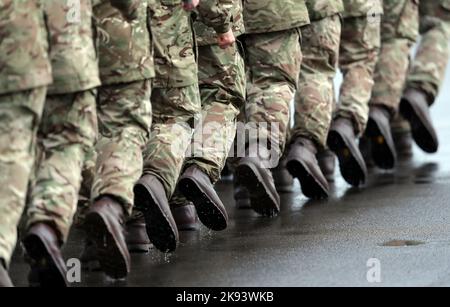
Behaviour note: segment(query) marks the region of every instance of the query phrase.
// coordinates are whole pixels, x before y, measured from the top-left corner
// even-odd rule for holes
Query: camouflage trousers
[[[37,163],[33,187],[30,192],[30,203],[27,213],[27,228],[37,223],[46,223],[54,227],[58,234],[61,242],[66,242],[77,207],[78,196],[82,178],[81,174],[86,155],[93,146],[97,135],[96,94],[95,89],[71,94],[49,95],[46,100],[42,122],[38,134],[38,142],[41,158]]]
[[[185,160],[187,150],[191,142],[195,125],[199,121],[201,112],[201,100],[199,92],[198,82],[192,85],[178,88],[154,88],[151,95],[153,117],[150,138],[144,151],[144,168],[143,173],[156,176],[164,187],[169,200],[174,191],[182,168]]]
[[[339,15],[329,17],[311,22],[311,24],[302,29],[302,44],[303,59],[299,82],[298,90],[295,97],[295,124],[292,134],[292,138],[304,137],[314,141],[320,148],[325,148],[329,129],[332,118],[334,102],[334,88],[333,84],[337,69],[341,36],[341,20]]]
[[[412,46],[417,38],[418,32],[418,5],[416,0],[383,0],[384,14],[381,25],[382,32],[381,39],[382,42],[378,61],[375,69],[374,76],[375,83],[372,94],[370,104],[376,106],[383,106],[395,114],[397,111],[405,84],[408,68],[410,63],[409,54]],[[425,2],[435,2],[433,1],[422,1]]]
[[[245,35],[243,39],[247,72],[247,97],[245,110],[247,123],[254,125],[257,130],[257,134],[251,133],[248,141],[252,144],[268,143],[272,151],[272,161],[277,163],[282,155],[286,142],[290,119],[290,105],[296,91],[302,62],[301,39],[300,29],[296,28],[284,31]]]
[[[367,124],[369,111],[369,103],[374,83],[373,74],[377,61],[380,48],[380,23],[367,16],[361,17],[352,17],[344,18],[343,22],[340,48],[339,65],[343,75],[343,82],[340,91],[340,95],[336,112],[334,118],[340,117],[352,119],[355,126],[355,131],[357,135],[361,135],[365,130]]]
[[[449,52],[448,45],[450,13],[450,7],[447,0],[431,1],[421,1],[419,6],[415,0],[393,1],[384,1],[385,13],[382,25],[382,47],[379,61],[377,65],[375,76],[376,81],[371,104],[376,105],[381,105],[389,109],[394,115],[397,111],[402,94],[405,86],[421,90],[428,94],[430,105],[434,102],[445,74]],[[410,130],[409,124],[399,116],[395,116],[391,124],[393,132],[402,132]],[[419,29],[422,36],[415,59],[411,63],[409,55],[411,48],[419,34]]]
[[[25,206],[28,184],[35,160],[36,135],[44,106],[46,92],[46,88],[40,88],[11,94],[0,95],[0,261],[3,261],[8,267],[17,239],[17,228]]]
[[[151,94],[151,80],[122,84],[104,86],[99,89],[97,110],[99,123],[99,139],[95,147],[95,151],[97,156],[92,184],[91,197],[93,201],[105,196],[112,196],[122,204],[127,213],[131,214],[134,202],[133,187],[142,174],[143,168],[143,150],[149,139],[150,129],[152,119],[150,98]]]
[[[213,183],[219,180],[236,134],[236,122],[241,108],[245,103],[245,95],[246,79],[244,63],[236,45],[225,50],[216,45],[200,46],[198,59],[199,71],[199,80],[200,94],[202,103],[201,120],[195,131],[191,146],[191,156],[185,160],[186,168],[194,164],[203,170],[210,178]]]
[[[409,71],[406,82],[406,87],[416,88],[425,92],[428,96],[430,104],[434,103],[444,79],[450,53],[449,45],[450,31],[450,2],[445,0],[437,1],[421,1],[419,6],[420,20],[420,26],[419,28],[421,39],[417,52]]]
[[[191,145],[190,156],[185,159],[185,168],[194,165],[198,166],[204,173],[208,175],[212,183],[216,183],[220,178],[236,134],[236,122],[241,109],[245,103],[245,94],[246,79],[244,63],[236,45],[225,50],[216,45],[200,46],[198,59],[199,71],[199,84],[202,103],[201,122],[196,128]],[[187,201],[176,191],[171,201],[171,206],[182,205]]]

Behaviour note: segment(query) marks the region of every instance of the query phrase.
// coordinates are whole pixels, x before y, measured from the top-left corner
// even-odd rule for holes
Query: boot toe
[[[135,195],[135,200],[136,208],[142,212],[145,219],[147,234],[154,247],[164,253],[176,251],[179,240],[179,236],[176,224],[173,218],[164,189],[157,179],[152,176],[145,176],[137,183],[134,189]]]

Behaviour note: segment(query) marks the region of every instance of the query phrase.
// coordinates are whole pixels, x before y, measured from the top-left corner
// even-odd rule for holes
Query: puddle
[[[381,244],[381,246],[386,247],[407,247],[418,246],[426,244],[427,243],[422,241],[406,240],[392,240]]]

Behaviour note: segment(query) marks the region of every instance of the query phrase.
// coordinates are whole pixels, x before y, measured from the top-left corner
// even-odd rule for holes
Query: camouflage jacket
[[[198,44],[199,46],[217,44],[217,30],[214,30],[214,26],[211,22],[209,11],[207,6],[206,10],[203,6],[208,1],[202,1],[198,11],[198,18],[194,23],[194,27]],[[244,33],[245,30],[242,12],[242,7],[241,0],[214,0],[218,2],[224,12],[221,13],[226,15],[231,25],[230,25],[236,37]],[[215,19],[218,20],[219,18]]]
[[[100,85],[99,71],[96,51],[94,43],[94,38],[92,8],[91,0],[80,0],[80,8],[77,5],[71,6],[69,1],[53,0],[43,0],[46,17],[49,41],[50,45],[50,55],[53,72],[54,83],[49,87],[49,94],[60,94],[77,92],[94,88]]]
[[[382,38],[383,41],[393,39],[391,38],[401,39],[409,39],[412,43],[416,41],[419,35],[419,9],[418,0],[383,0],[383,8],[385,13],[382,18],[381,28]]]
[[[383,7],[382,0],[344,0],[344,7],[345,11],[344,13],[344,17],[361,17],[369,15],[381,15],[383,12]]]
[[[0,0],[0,95],[20,91],[26,90],[50,84],[52,80],[51,68],[47,52],[48,48],[45,28],[43,20],[43,10],[38,1],[22,0]]]
[[[196,57],[194,40],[190,14],[183,9],[181,5],[182,0],[158,0],[155,5],[154,12],[151,19],[151,26],[154,37],[154,47],[156,76],[154,80],[154,87],[159,88],[184,87],[189,86],[198,82]]]
[[[344,5],[342,0],[306,0],[306,4],[308,9],[309,15],[311,20],[317,20],[322,19],[326,17],[332,16],[339,13],[343,13],[344,9]]]
[[[260,33],[280,31],[300,27],[309,23],[308,11],[304,0],[242,0],[243,2],[245,28],[247,33]]]
[[[149,19],[148,4],[147,0],[141,2],[140,6],[137,8],[138,16],[137,20],[130,22],[126,21],[120,12],[109,3],[109,0],[104,0],[94,7],[94,15],[97,21],[97,26],[99,57],[100,75],[102,84],[109,85],[119,83],[125,83],[153,78],[155,76],[153,55],[153,51],[149,29]]]

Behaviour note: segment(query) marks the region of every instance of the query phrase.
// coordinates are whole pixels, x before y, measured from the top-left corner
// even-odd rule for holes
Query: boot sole
[[[395,155],[387,143],[386,139],[382,133],[376,122],[369,118],[366,134],[370,139],[371,145],[371,152],[373,161],[375,165],[382,169],[389,170],[393,169],[396,163],[396,159]]]
[[[276,216],[279,212],[279,208],[276,201],[274,201],[264,187],[263,180],[256,170],[250,165],[246,164],[241,164],[236,168],[236,172],[237,180],[243,185],[250,191],[250,204],[253,210],[257,212],[258,214],[269,217]]]
[[[224,231],[227,227],[227,218],[225,215],[218,207],[198,185],[191,179],[186,178],[179,181],[179,186],[180,190],[187,199],[193,203],[196,208],[197,213],[200,220],[206,227],[212,230],[217,231]]]
[[[434,141],[435,139],[429,129],[422,122],[420,118],[416,113],[411,105],[407,101],[403,101],[400,105],[400,111],[403,117],[408,120],[411,126],[412,135],[415,142],[421,149],[427,153],[436,153],[438,150],[438,144]]]
[[[39,237],[34,235],[31,235],[25,239],[23,243],[27,252],[27,254],[31,259],[33,263],[31,266],[31,271],[29,277],[29,282],[31,287],[52,287],[63,288],[68,286],[65,274],[59,270],[55,261],[48,251],[45,245]]]
[[[137,206],[143,213],[146,224],[146,228],[149,239],[156,249],[162,252],[166,253],[175,251],[177,247],[177,236],[169,220],[168,219],[154,200],[151,194],[145,186],[138,184],[135,188],[135,202]]]
[[[365,171],[361,167],[357,160],[353,155],[351,151],[340,134],[334,131],[330,131],[328,139],[328,145],[338,158],[341,173],[346,182],[355,187],[358,187],[365,184],[366,178]]]
[[[291,175],[296,178],[300,181],[302,191],[305,196],[311,199],[326,199],[329,195],[328,190],[323,187],[311,174],[303,164],[299,161],[295,160],[292,160],[287,162],[287,167]]]
[[[90,240],[95,244],[100,265],[103,272],[110,277],[114,279],[122,279],[126,277],[130,271],[129,269],[126,252],[121,250],[120,246],[116,241],[107,226],[105,221],[101,215],[97,213],[90,213],[86,216],[85,227],[88,238]]]

